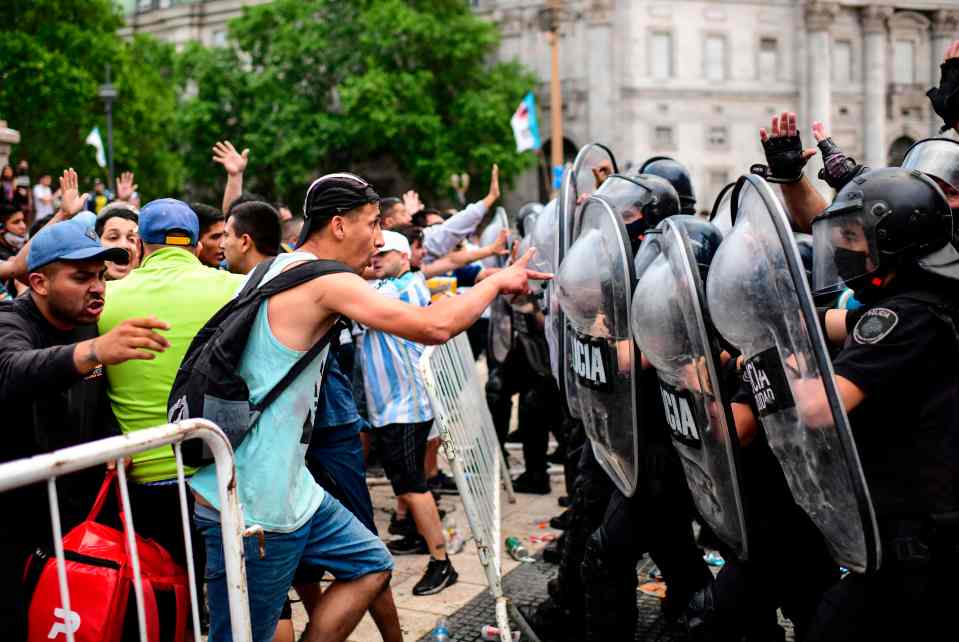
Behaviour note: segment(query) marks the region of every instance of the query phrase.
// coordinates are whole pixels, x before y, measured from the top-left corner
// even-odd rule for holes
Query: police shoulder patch
[[[886,337],[898,324],[898,315],[893,311],[887,308],[873,308],[865,313],[855,326],[853,333],[854,340],[861,344],[876,344]]]

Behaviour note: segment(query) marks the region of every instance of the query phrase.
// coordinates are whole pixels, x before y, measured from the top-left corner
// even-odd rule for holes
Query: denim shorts
[[[363,525],[333,497],[326,495],[318,510],[304,526],[290,533],[267,532],[265,536],[265,558],[260,560],[257,537],[243,538],[253,641],[271,642],[295,572],[299,565],[322,567],[334,575],[337,580],[349,581],[369,574],[393,570],[393,560],[382,541]],[[195,524],[204,537],[207,557],[206,572],[207,590],[210,613],[210,642],[228,642],[233,639],[230,623],[228,595],[220,523],[195,513]]]

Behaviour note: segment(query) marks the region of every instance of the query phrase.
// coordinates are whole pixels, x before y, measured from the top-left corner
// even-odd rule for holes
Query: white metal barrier
[[[215,462],[219,498],[222,508],[220,515],[233,638],[235,642],[251,642],[251,628],[242,537],[245,531],[236,488],[233,452],[226,435],[214,424],[201,418],[174,423],[83,444],[28,458],[0,464],[0,492],[46,480],[47,484],[61,602],[64,613],[70,613],[70,595],[67,580],[56,484],[56,477],[113,461],[117,466],[122,509],[127,524],[126,535],[130,551],[136,605],[141,642],[147,642],[142,578],[134,533],[134,525],[123,461],[125,457],[168,444],[172,445],[176,459],[182,523],[184,535],[195,641],[201,641],[195,577],[183,463],[180,444],[187,439],[201,438],[212,452]],[[73,628],[68,625],[65,629],[67,642],[74,642]]]
[[[513,502],[509,473],[495,431],[483,390],[478,377],[472,351],[465,332],[443,345],[428,347],[419,361],[419,369],[424,379],[441,436],[446,456],[450,463],[491,592],[496,602],[496,616],[501,642],[511,642],[508,609],[530,640],[536,642],[537,638],[510,600],[503,593],[501,577],[501,532],[500,489],[503,482],[508,483],[507,491]]]

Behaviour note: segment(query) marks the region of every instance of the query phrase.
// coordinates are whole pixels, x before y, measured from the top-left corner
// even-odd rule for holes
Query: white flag
[[[541,146],[541,141],[537,123],[535,98],[532,92],[528,92],[520,104],[511,119],[511,123],[518,152],[531,149],[536,150]]]
[[[86,144],[94,146],[97,153],[96,160],[100,167],[106,167],[107,164],[104,145],[99,131],[98,127],[94,127],[85,140]]]

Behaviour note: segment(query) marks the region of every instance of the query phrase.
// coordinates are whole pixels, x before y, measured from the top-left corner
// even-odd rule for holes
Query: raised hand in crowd
[[[55,222],[71,218],[86,207],[86,202],[89,197],[89,193],[80,194],[79,189],[79,180],[76,172],[72,167],[63,172],[60,182],[61,200],[60,208],[51,222]]]
[[[853,159],[845,155],[841,148],[835,143],[826,131],[823,123],[816,121],[812,126],[813,133],[823,157],[823,167],[819,172],[818,176],[838,192],[865,168]]]
[[[107,333],[96,338],[78,343],[74,351],[74,363],[80,373],[92,371],[98,365],[116,365],[133,359],[146,360],[155,359],[155,353],[164,352],[170,345],[167,339],[156,330],[168,330],[170,325],[151,316],[146,318],[136,318],[123,321]]]
[[[483,202],[488,210],[499,198],[501,194],[500,190],[498,170],[498,165],[493,164],[491,174],[490,187],[487,195],[484,197]]]
[[[499,235],[493,243],[479,248],[463,249],[456,250],[421,267],[421,271],[426,278],[430,278],[441,275],[477,261],[493,256],[503,256],[510,253],[507,244],[509,231],[505,229],[500,231]],[[481,280],[492,274],[494,270],[490,268],[485,268],[481,271],[482,277],[477,276],[477,281]]]
[[[782,112],[778,117],[774,116],[771,121],[770,129],[760,128],[760,137],[766,157],[769,171],[767,178],[775,182],[784,183],[793,183],[801,181],[803,177],[803,169],[809,159],[817,153],[815,148],[803,148],[801,139],[797,126],[797,117],[795,113],[789,112]]]
[[[227,141],[218,141],[213,147],[213,161],[222,165],[227,173],[227,180],[222,203],[222,212],[226,214],[231,203],[241,195],[243,188],[243,175],[249,159],[249,148],[244,148],[242,152],[238,152],[231,142]]]
[[[768,167],[753,166],[753,171],[757,171],[775,182],[780,183],[787,210],[801,231],[807,232],[811,231],[811,222],[828,204],[805,176],[803,170],[808,160],[816,154],[816,148],[804,148],[798,131],[796,114],[792,112],[783,112],[778,116],[773,116],[769,130],[763,127],[759,129],[760,138],[766,157]],[[819,135],[826,135],[820,123]],[[819,141],[819,136],[814,128],[814,134]]]
[[[945,121],[941,131],[944,132],[951,128],[959,134],[959,40],[955,40],[947,49],[941,67],[941,75],[939,85],[931,89],[927,93],[935,111]]]
[[[139,186],[134,183],[134,173],[125,170],[117,180],[116,187],[116,201],[129,202]]]
[[[424,205],[421,201],[417,192],[413,190],[410,190],[402,195],[402,200],[408,214],[411,216],[424,209]]]

